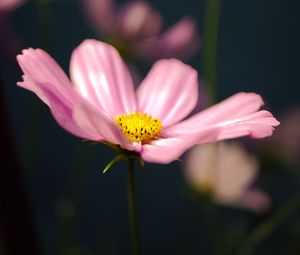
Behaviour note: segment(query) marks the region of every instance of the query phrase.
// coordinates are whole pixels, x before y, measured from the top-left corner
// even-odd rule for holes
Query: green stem
[[[131,231],[133,246],[133,250],[135,255],[141,255],[142,253],[138,229],[138,220],[136,204],[135,180],[134,169],[135,160],[131,158],[128,161],[128,205],[129,215],[131,227]]]
[[[292,198],[287,202],[285,206],[281,208],[276,212],[266,221],[256,227],[241,244],[237,254],[242,255],[249,255],[254,254],[254,249],[272,233],[278,226],[284,222],[284,220],[291,216],[295,211],[300,209],[300,195],[296,195],[296,196]]]
[[[219,24],[221,8],[221,0],[207,0],[206,15],[204,26],[204,38],[203,61],[203,77],[208,83],[210,91],[211,100],[215,102],[217,94],[217,50],[218,40]]]

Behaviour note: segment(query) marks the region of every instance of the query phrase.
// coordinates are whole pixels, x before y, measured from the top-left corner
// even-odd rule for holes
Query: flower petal
[[[88,107],[85,101],[81,101],[81,103],[77,103],[74,109],[73,117],[79,127],[84,130],[88,130],[91,132],[99,134],[104,137],[104,140],[114,144],[118,144],[123,148],[131,151],[139,149],[134,145],[129,142],[110,118],[109,118],[96,108],[92,106]]]
[[[236,143],[226,143],[218,143],[218,147],[217,154],[218,152],[217,166],[218,174],[217,174],[215,195],[218,200],[223,201],[236,201],[254,182],[257,177],[258,173],[258,162],[256,158],[252,155],[247,152],[242,146]]]
[[[198,49],[200,47],[199,36],[197,33],[197,29],[195,21],[191,17],[186,17],[181,20],[174,25],[162,34],[158,36],[154,36],[137,43],[137,53],[150,59],[168,58],[173,57],[182,58],[186,58],[193,55]]]
[[[136,111],[136,98],[131,78],[127,68],[121,58],[119,54],[113,47],[108,44],[94,40],[86,40],[73,51],[70,66],[70,75],[76,90],[85,98],[95,106],[101,109],[112,118],[125,113],[131,113]]]
[[[156,62],[147,76],[141,84],[137,91],[138,103],[138,107],[139,111],[149,114],[161,120],[164,127],[171,125],[181,120],[189,114],[196,105],[198,97],[198,91],[197,72],[192,68],[175,59],[170,59],[168,60],[161,60]]]
[[[251,210],[256,213],[263,213],[267,211],[270,207],[272,203],[272,202],[269,196],[262,190],[258,188],[251,188],[245,192],[237,201],[233,201],[233,203],[237,206],[246,208]]]
[[[164,129],[161,134],[164,137],[182,137],[193,136],[202,131],[203,128],[208,129],[214,129],[217,133],[217,140],[227,139],[249,135],[258,138],[269,136],[273,133],[274,127],[279,125],[279,123],[269,111],[262,111],[256,112],[263,103],[263,102],[260,96],[254,93],[239,93],[218,104],[203,111],[188,119],[171,127]]]
[[[256,112],[247,116],[243,118],[235,119],[218,123],[217,126],[219,126],[221,130],[219,133],[218,140],[230,139],[232,138],[250,135],[255,138],[261,138],[271,136],[274,130],[274,127],[279,125],[279,123],[273,116],[270,112],[263,110],[262,111]]]
[[[49,106],[53,115],[59,124],[68,131],[77,136],[97,141],[102,140],[118,144],[123,142],[121,137],[120,139],[120,132],[110,119],[101,112],[97,110],[77,93],[71,85],[68,79],[61,69],[51,57],[45,52],[39,49],[23,50],[23,55],[19,55],[17,59],[25,75],[23,77],[23,82],[19,82],[18,85],[34,92]],[[90,112],[97,113],[97,121],[89,115],[82,116],[82,112],[88,113]],[[100,124],[102,128],[99,129]]]
[[[8,12],[13,10],[17,8],[22,5],[25,1],[26,0],[1,0],[0,3],[0,11],[3,12]]]
[[[53,86],[63,94],[66,98],[66,100],[73,100],[69,94],[69,90],[72,86],[67,76],[55,61],[49,54],[44,51],[40,49],[34,49],[30,48],[22,51],[22,55],[17,55],[17,60],[26,77],[26,80],[30,80],[30,84],[24,83],[23,86],[28,89],[34,92],[38,92],[38,96],[41,97],[39,92],[39,88],[34,82],[51,84]],[[46,99],[40,98],[46,103],[47,103]]]
[[[28,75],[23,75],[23,82],[19,82],[16,84],[24,88],[32,91],[39,96],[41,100],[45,102],[49,107],[52,114],[58,123],[62,127],[74,135],[91,140],[103,140],[103,137],[95,132],[88,132],[91,130],[82,129],[78,126],[74,120],[72,115],[72,111],[73,103],[69,101],[61,94],[59,94],[55,87],[50,85],[51,84],[37,82],[32,80]]]
[[[88,20],[95,29],[96,33],[100,30],[106,34],[111,35],[113,31],[113,27],[115,16],[114,14],[115,2],[114,0],[82,0],[81,2],[82,6],[86,13],[87,18]]]
[[[183,139],[184,138],[164,138],[157,140],[151,142],[151,144],[144,144],[142,150],[140,154],[143,160],[147,162],[151,162],[163,164],[167,164],[175,160],[178,160],[181,155],[188,149],[195,145],[200,139],[204,143],[215,139],[216,133],[214,130],[210,129],[211,130],[203,130],[197,133],[197,135],[188,137]]]
[[[118,35],[122,38],[126,40],[141,40],[141,38],[146,38],[155,35],[160,32],[162,24],[162,18],[159,13],[158,13],[145,1],[133,1],[135,2],[130,2],[120,9],[116,23],[117,23]]]

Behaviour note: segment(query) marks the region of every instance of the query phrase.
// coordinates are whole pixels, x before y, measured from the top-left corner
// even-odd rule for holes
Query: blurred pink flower
[[[3,12],[10,12],[14,10],[20,6],[26,1],[24,0],[1,0],[0,3],[0,11]]]
[[[242,146],[235,143],[221,143],[217,144],[208,144],[196,146],[188,155],[186,162],[186,168],[184,173],[189,183],[197,190],[201,192],[211,192],[211,193],[216,201],[222,204],[247,208],[258,213],[262,212],[269,208],[271,202],[269,197],[264,192],[257,188],[251,186],[257,177],[258,171],[258,163],[254,156],[247,153]]]
[[[94,40],[86,40],[73,51],[70,66],[70,74],[72,83],[57,64],[47,53],[40,49],[30,49],[24,50],[22,55],[18,55],[17,59],[24,73],[22,82],[18,82],[18,85],[34,92],[49,106],[54,117],[61,126],[73,134],[86,139],[97,141],[105,141],[117,145],[126,150],[135,152],[146,162],[168,163],[177,159],[185,150],[198,143],[206,143],[248,135],[258,138],[270,136],[275,128],[279,123],[270,112],[262,110],[258,111],[263,102],[260,96],[254,93],[239,93],[218,104],[187,119],[183,120],[192,110],[197,102],[198,94],[197,71],[175,59],[160,60],[156,62],[135,93],[129,72],[117,51],[108,44]]]
[[[185,58],[193,55],[199,47],[199,38],[195,21],[187,16],[162,33],[163,23],[163,17],[157,12],[145,1],[135,1],[127,2],[124,6],[120,6],[113,0],[81,0],[89,21],[97,32],[101,32],[110,38],[110,40],[122,49],[129,49],[131,55],[152,60],[163,58],[175,57],[180,58]]]
[[[12,62],[15,61],[15,56],[20,49],[21,47],[19,41],[17,37],[14,33],[10,26],[9,19],[9,14],[17,8],[24,3],[25,0],[0,0],[0,55],[4,57],[6,59]]]

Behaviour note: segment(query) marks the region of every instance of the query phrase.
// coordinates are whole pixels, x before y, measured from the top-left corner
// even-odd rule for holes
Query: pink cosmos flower
[[[20,45],[19,41],[17,37],[13,32],[10,26],[9,21],[9,14],[21,5],[22,5],[25,0],[0,0],[0,55],[11,61],[15,61],[14,57],[20,49]]]
[[[193,109],[197,102],[198,96],[197,71],[176,59],[168,59],[157,61],[135,92],[129,72],[117,51],[108,44],[94,40],[85,40],[73,51],[70,66],[71,82],[57,63],[42,49],[26,49],[17,59],[24,73],[22,82],[18,82],[18,85],[34,92],[48,105],[54,117],[62,127],[76,136],[95,141],[103,141],[118,145],[125,150],[135,152],[146,162],[168,163],[176,159],[187,149],[196,144],[212,142],[248,135],[259,138],[271,135],[274,129],[279,123],[270,112],[264,110],[258,111],[263,102],[260,96],[254,93],[239,93],[216,105],[189,118],[184,119]]]
[[[199,145],[192,149],[187,158],[186,163],[185,175],[189,183],[197,190],[201,192],[211,192],[215,200],[222,204],[247,208],[257,213],[263,212],[268,209],[271,203],[270,198],[261,190],[251,186],[257,177],[258,171],[258,163],[255,157],[247,153],[242,146],[236,143],[221,143],[217,144],[211,144]]]
[[[130,54],[152,60],[155,59],[173,57],[184,58],[193,55],[200,45],[195,22],[191,17],[186,17],[162,33],[163,23],[163,17],[156,11],[145,1],[134,1],[128,2],[124,5],[120,6],[113,0],[82,0],[82,3],[90,22],[97,32],[101,32],[105,35],[109,37],[111,41],[121,48],[131,49]]]

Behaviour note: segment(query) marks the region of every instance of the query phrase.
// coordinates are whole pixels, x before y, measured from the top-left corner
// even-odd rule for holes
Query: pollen
[[[137,142],[146,143],[159,138],[159,135],[162,128],[163,127],[160,120],[157,118],[153,118],[151,115],[143,114],[139,112],[136,112],[131,114],[123,114],[115,117],[115,121],[117,125],[128,140],[132,142]]]

